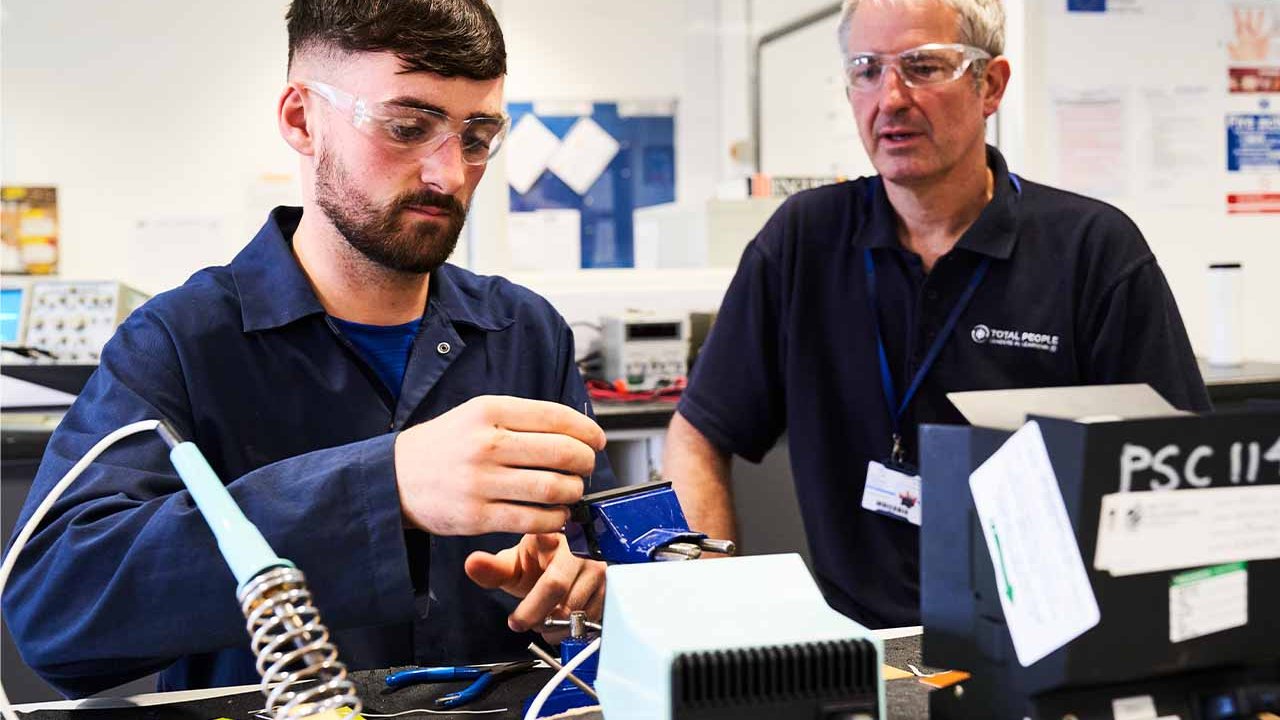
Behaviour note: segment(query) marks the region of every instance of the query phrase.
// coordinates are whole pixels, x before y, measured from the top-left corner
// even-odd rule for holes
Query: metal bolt
[[[679,561],[696,559],[700,557],[702,552],[701,548],[696,544],[676,542],[678,543],[672,543],[656,550],[652,555],[652,559],[659,561]]]
[[[734,541],[708,538],[705,538],[699,541],[699,546],[703,551],[720,553],[730,555],[736,554],[736,546]]]

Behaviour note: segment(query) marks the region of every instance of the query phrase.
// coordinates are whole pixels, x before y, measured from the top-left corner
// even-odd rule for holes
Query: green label
[[[1246,568],[1246,562],[1236,562],[1205,568],[1176,575],[1171,578],[1171,586],[1176,587],[1191,584],[1219,576],[1235,572],[1244,572]]]

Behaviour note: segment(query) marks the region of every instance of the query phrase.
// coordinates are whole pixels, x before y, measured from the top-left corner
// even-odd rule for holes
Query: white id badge
[[[870,461],[868,467],[862,503],[862,508],[908,522],[916,526],[921,526],[921,477],[896,470],[876,461]]]

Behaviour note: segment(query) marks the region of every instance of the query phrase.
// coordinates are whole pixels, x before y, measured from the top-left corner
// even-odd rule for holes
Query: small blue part
[[[599,704],[597,700],[593,699],[570,681],[566,679],[560,683],[548,698],[540,712],[538,717],[547,717],[557,715],[579,707],[591,707]],[[582,638],[568,638],[560,645],[560,661],[562,665],[566,664],[599,636],[595,633],[590,633]],[[575,669],[574,675],[594,689],[598,670],[599,656],[598,651]],[[524,704],[524,711],[526,715],[533,698],[529,697]]]

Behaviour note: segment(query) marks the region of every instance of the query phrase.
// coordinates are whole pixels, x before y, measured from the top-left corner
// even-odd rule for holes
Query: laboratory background
[[[579,366],[588,379],[615,475],[624,487],[661,479],[666,430],[681,389],[747,245],[790,194],[874,173],[853,123],[836,35],[840,4],[821,0],[490,0],[505,37],[509,59],[504,101],[511,133],[478,187],[452,263],[482,275],[501,275],[546,297],[572,328]],[[274,206],[301,204],[297,155],[280,138],[275,108],[286,79],[285,0],[226,0],[217,4],[140,0],[5,0],[0,6],[0,171],[4,220],[1,330],[3,345],[3,533],[9,539],[49,436],[93,369],[103,344],[130,311],[206,267],[226,264],[249,242]],[[1013,71],[999,112],[988,120],[987,137],[1019,177],[1100,199],[1133,218],[1165,274],[1215,408],[1241,408],[1280,399],[1280,2],[1272,0],[1006,0],[1006,50]],[[760,464],[734,459],[735,505],[745,554],[796,553],[810,563],[785,436]],[[61,699],[24,665],[5,629],[2,679],[14,704]],[[144,679],[104,694],[118,696],[152,691],[155,680]],[[1081,449],[1105,442],[1081,430]],[[1280,627],[1263,629],[1280,648]]]

